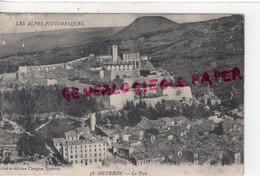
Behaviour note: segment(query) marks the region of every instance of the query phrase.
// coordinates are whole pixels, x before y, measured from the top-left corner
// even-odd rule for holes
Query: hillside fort
[[[113,108],[118,110],[122,108],[127,101],[139,102],[140,98],[148,104],[154,106],[157,102],[177,100],[181,100],[190,102],[193,100],[190,86],[182,86],[177,89],[172,88],[162,89],[160,83],[166,79],[171,80],[173,85],[174,79],[168,72],[156,70],[151,63],[149,56],[141,56],[139,52],[118,52],[118,45],[113,45],[111,49],[111,55],[98,55],[90,54],[89,56],[64,63],[48,65],[30,66],[19,66],[18,72],[9,75],[5,74],[1,75],[1,85],[6,85],[12,82],[19,82],[22,84],[29,84],[35,86],[39,85],[50,86],[57,84],[69,88],[64,91],[69,92],[69,89],[73,89],[72,95],[77,90],[81,95],[86,96],[88,92],[91,94],[89,87],[92,87],[94,91],[93,94],[98,101],[103,103],[106,108]],[[120,90],[121,84],[128,84],[127,92],[115,94],[115,90]],[[64,98],[70,96],[64,92],[63,93]],[[104,85],[108,87],[109,90],[104,90]],[[107,86],[110,84],[117,84],[114,86]],[[150,84],[153,79],[154,83]],[[138,96],[142,93],[142,97]],[[113,91],[113,94],[108,92]],[[157,82],[159,84],[153,84]]]

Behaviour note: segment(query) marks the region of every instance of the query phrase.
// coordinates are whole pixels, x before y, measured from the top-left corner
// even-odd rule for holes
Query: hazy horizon
[[[173,22],[182,23],[195,22],[212,20],[213,19],[217,19],[222,17],[231,16],[230,14],[0,14],[0,33],[18,33],[37,32],[50,31],[66,29],[94,28],[111,27],[123,27],[128,25],[132,23],[136,18],[144,16],[161,16],[167,18]],[[16,21],[23,21],[27,24],[30,22],[40,21],[44,22],[82,22],[85,24],[82,26],[71,27],[69,26],[16,26]]]

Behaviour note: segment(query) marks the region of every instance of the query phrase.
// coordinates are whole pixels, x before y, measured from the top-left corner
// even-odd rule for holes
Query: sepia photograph
[[[181,169],[186,167],[195,168],[191,174],[200,175],[210,174],[200,172],[200,167],[221,170],[218,174],[228,175],[223,168],[228,168],[234,172],[229,175],[243,175],[244,155],[244,14],[179,14],[175,13],[159,14],[128,13],[124,14],[52,14],[0,13],[0,169],[0,173],[49,173],[60,174],[63,169],[88,169],[87,175],[127,175],[150,176],[149,169],[165,167],[169,170]]]

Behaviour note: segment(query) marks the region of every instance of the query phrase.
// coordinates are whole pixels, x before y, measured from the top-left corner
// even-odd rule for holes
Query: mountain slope
[[[47,37],[42,36],[43,42],[39,38],[39,43],[46,44],[41,47],[34,41],[36,37],[27,38],[28,42],[32,43],[32,51],[26,48],[11,48],[8,55],[4,52],[0,52],[0,71],[5,72],[11,72],[17,69],[18,65],[24,64],[29,65],[33,65],[59,63],[85,56],[91,53],[97,55],[110,53],[111,45],[117,44],[119,48],[119,52],[124,51],[138,51],[143,55],[151,55],[154,66],[165,69],[177,75],[190,77],[191,73],[198,72],[209,71],[217,68],[223,70],[235,66],[240,67],[243,73],[244,59],[244,21],[243,16],[236,15],[208,21],[188,23],[183,23],[179,24],[162,17],[142,17],[137,19],[128,26],[121,30],[117,27],[116,31],[112,29],[107,32],[100,30],[78,33],[66,35],[57,34]],[[63,44],[62,35],[66,39]],[[9,69],[10,65],[17,68]],[[88,37],[98,36],[93,38]],[[25,39],[21,39],[20,42]],[[50,48],[45,48],[47,46]]]
[[[40,32],[18,33],[0,34],[0,74],[6,72],[12,72],[17,71],[19,65],[40,65],[58,63],[66,62],[72,60],[82,57],[85,57],[90,51],[86,53],[85,46],[91,46],[91,43],[104,40],[109,36],[121,30],[123,27],[108,27],[106,28],[94,28],[70,29],[58,30],[52,31]]]
[[[60,48],[65,47],[70,47],[87,44],[93,41],[103,39],[117,32],[123,28],[121,27],[109,27],[105,28],[89,28],[67,29],[50,31],[40,32],[16,33],[6,33],[0,34],[0,58],[10,54],[19,53],[19,54],[39,51],[52,49],[58,47]],[[3,45],[2,41],[5,41],[5,45]]]
[[[162,66],[162,65],[171,71],[176,70],[178,65],[189,65],[188,62],[192,62],[192,64],[208,63],[205,66],[206,70],[209,68],[225,67],[222,69],[226,69],[235,64],[235,65],[243,67],[244,49],[244,21],[242,16],[236,15],[234,16],[226,17],[214,20],[200,22],[179,24],[163,30],[154,32],[142,33],[130,38],[118,40],[112,40],[108,42],[118,44],[120,50],[134,50],[140,51],[141,54],[146,54],[152,56],[155,66]],[[175,69],[173,70],[171,65],[175,65]],[[161,62],[161,60],[166,60],[169,62]],[[193,70],[192,66],[189,70]],[[180,71],[184,69],[181,67]],[[115,35],[122,32],[120,31]],[[173,64],[169,64],[170,61]]]
[[[164,17],[158,16],[145,16],[137,18],[134,22],[133,22],[129,25],[111,37],[113,39],[118,39],[118,38],[122,39],[126,39],[130,37],[133,37],[139,34],[145,33],[154,32],[162,30],[178,25],[178,23],[176,23]]]

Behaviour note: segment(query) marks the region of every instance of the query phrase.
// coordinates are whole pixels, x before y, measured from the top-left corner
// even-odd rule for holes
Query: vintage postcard
[[[177,175],[243,175],[244,171],[244,25],[244,14],[144,14],[140,13],[122,14],[29,14],[1,13],[0,18],[0,175],[77,175],[92,176],[105,175],[138,176]]]

